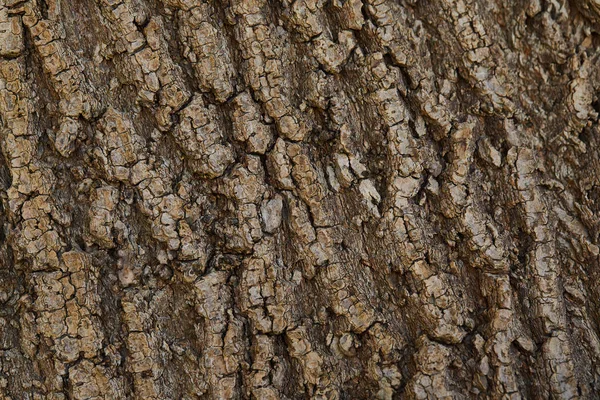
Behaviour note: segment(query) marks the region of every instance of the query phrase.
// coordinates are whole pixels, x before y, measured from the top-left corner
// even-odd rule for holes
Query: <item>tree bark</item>
[[[600,7],[596,0],[68,0],[0,0],[0,225],[0,399],[600,399],[600,219],[600,143],[598,117]]]

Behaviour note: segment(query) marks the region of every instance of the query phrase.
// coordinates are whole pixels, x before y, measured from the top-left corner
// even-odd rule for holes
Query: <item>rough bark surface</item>
[[[0,399],[551,399],[600,398],[600,142],[598,118],[600,4],[593,0],[0,0]]]

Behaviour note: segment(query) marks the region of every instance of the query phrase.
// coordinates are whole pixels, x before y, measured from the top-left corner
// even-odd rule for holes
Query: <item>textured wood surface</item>
[[[0,399],[600,399],[600,270],[599,266],[600,152],[598,117],[600,4],[593,0],[0,0]]]

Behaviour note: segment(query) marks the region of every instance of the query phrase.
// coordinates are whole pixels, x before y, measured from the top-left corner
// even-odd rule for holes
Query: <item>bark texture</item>
[[[591,399],[600,398],[600,142],[598,118],[600,4],[593,0],[0,0],[0,395],[0,399]]]

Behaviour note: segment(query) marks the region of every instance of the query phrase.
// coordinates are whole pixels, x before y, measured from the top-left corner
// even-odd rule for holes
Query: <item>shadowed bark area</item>
[[[0,0],[0,399],[600,399],[600,213],[600,144],[598,117],[600,4],[595,0]]]

